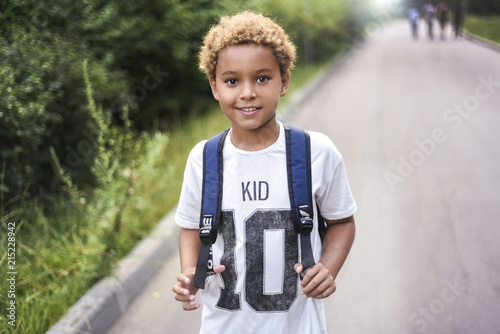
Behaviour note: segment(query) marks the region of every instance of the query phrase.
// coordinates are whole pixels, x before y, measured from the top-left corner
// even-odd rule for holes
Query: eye
[[[225,84],[226,83],[231,86],[233,86],[237,84],[239,82],[236,79],[232,78],[225,80]]]
[[[262,77],[258,77],[257,80],[258,83],[263,83],[267,82],[270,78],[267,76],[260,76]]]

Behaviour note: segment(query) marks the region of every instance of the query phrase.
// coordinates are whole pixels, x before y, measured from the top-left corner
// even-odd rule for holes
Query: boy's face
[[[275,116],[280,97],[284,96],[288,90],[289,74],[281,76],[279,65],[273,54],[272,50],[268,47],[252,44],[243,44],[245,45],[230,46],[219,52],[215,75],[215,80],[209,80],[214,97],[220,102],[221,109],[230,120],[235,131],[244,130],[257,130],[268,125],[274,126]]]

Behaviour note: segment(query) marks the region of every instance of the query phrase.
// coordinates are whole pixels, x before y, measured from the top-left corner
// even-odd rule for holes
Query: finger
[[[181,284],[177,284],[172,287],[172,291],[176,294],[183,294],[183,290],[185,290],[179,285]]]
[[[320,298],[325,298],[330,295],[334,291],[333,286],[334,288],[334,283],[333,278],[329,279],[327,277],[327,279],[323,281],[308,293],[306,295],[307,297]]]
[[[301,286],[304,288],[306,288],[319,272],[320,271],[318,266],[316,264],[315,266],[309,267],[304,276],[301,282]],[[309,287],[308,291],[312,290],[313,287]],[[315,284],[314,288],[316,286]]]
[[[331,285],[327,287],[327,289],[320,293],[316,295],[312,296],[311,297],[311,298],[320,299],[326,298],[333,294],[336,290],[336,286],[335,285]]]
[[[294,266],[294,270],[298,273],[296,274],[301,274],[303,270],[303,265],[301,263],[296,263]]]
[[[185,302],[182,305],[184,310],[189,311],[195,310],[199,308],[200,306],[201,305],[197,303]]]
[[[194,296],[184,295],[180,295],[176,294],[174,298],[178,301],[181,302],[189,302],[193,301],[194,297],[193,299]]]
[[[224,265],[215,265],[213,268],[214,272],[216,273],[220,273],[224,271],[226,270],[224,269],[226,269]]]
[[[183,284],[189,285],[190,283],[190,278],[187,276],[183,274],[179,274],[177,277],[177,281]]]
[[[313,269],[308,270],[302,284],[303,287],[302,292],[307,295],[308,295],[325,281],[329,283],[333,283],[333,276],[332,278],[328,271],[323,270],[319,270],[316,267],[315,272],[310,271]],[[307,276],[307,282],[303,283],[306,279]],[[308,274],[312,274],[309,277]]]
[[[190,294],[189,291],[190,290],[179,288],[174,288],[173,291],[174,289],[175,296],[174,296],[176,300],[182,302],[186,302],[194,300],[195,296]]]
[[[172,291],[173,289],[173,292],[179,295],[189,295],[189,289],[182,284],[181,283],[177,283],[179,284],[174,285]]]

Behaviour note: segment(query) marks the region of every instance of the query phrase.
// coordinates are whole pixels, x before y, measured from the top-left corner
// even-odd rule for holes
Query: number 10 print
[[[246,301],[251,308],[260,312],[283,312],[288,310],[296,298],[297,292],[297,274],[294,269],[294,264],[298,262],[298,242],[297,233],[292,222],[290,210],[258,210],[251,214],[245,221],[245,255],[246,275],[244,282]],[[234,214],[231,210],[222,212],[219,233],[219,237],[223,237],[224,251],[220,263],[227,268],[221,274],[224,284],[217,306],[227,310],[241,310],[241,295],[235,292],[237,277],[235,265],[235,243]]]

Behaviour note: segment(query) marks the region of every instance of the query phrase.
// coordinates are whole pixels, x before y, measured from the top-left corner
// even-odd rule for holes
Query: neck
[[[275,143],[279,136],[280,128],[278,123],[275,119],[264,126],[257,129],[248,130],[239,128],[233,126],[231,133],[231,141],[235,147],[242,150],[249,151],[256,151],[264,149],[270,146]]]

